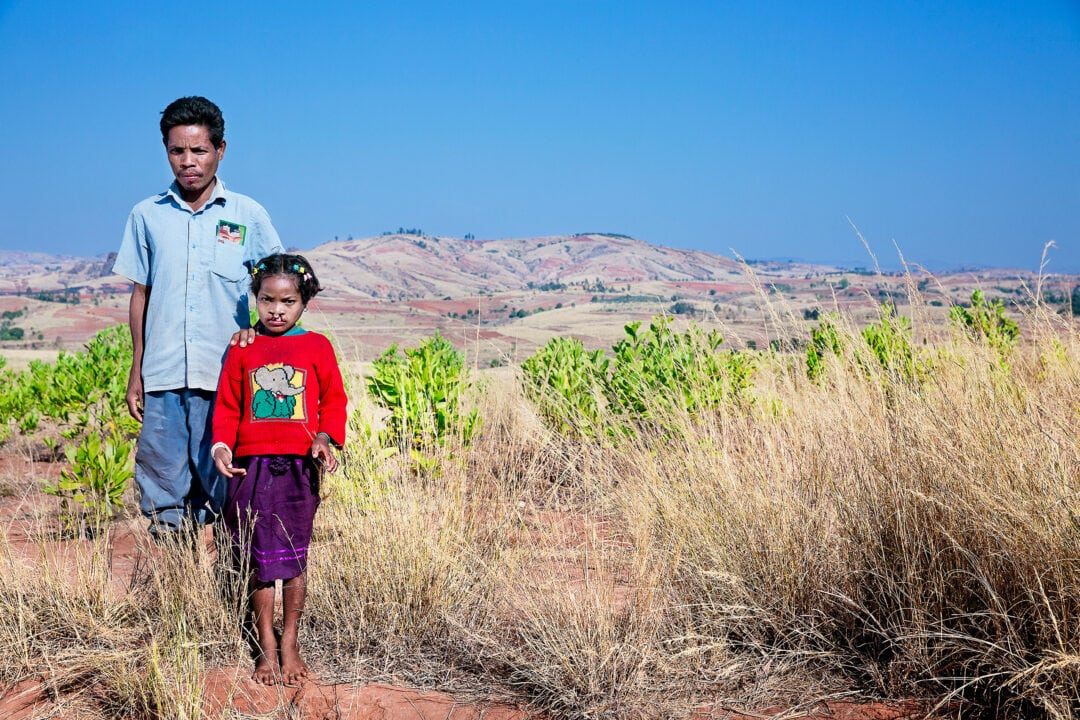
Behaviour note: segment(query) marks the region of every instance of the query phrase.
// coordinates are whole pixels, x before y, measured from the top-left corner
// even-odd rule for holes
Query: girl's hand
[[[218,444],[213,450],[212,456],[219,472],[226,477],[245,476],[247,471],[243,468],[233,466],[232,461],[233,459],[232,450],[222,444]]]
[[[326,471],[333,472],[337,469],[338,463],[328,440],[325,434],[320,433],[314,438],[311,449],[311,456],[317,463],[321,464]]]

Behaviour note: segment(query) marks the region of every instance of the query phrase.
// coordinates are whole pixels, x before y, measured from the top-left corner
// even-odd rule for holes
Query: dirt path
[[[312,680],[297,687],[265,687],[251,681],[246,670],[220,668],[209,672],[204,679],[202,712],[205,718],[248,717],[270,720],[291,720],[295,718],[315,720],[524,720],[531,715],[507,706],[463,705],[444,693],[419,691],[379,684],[358,686],[321,684]],[[41,680],[27,680],[0,696],[0,717],[10,720],[30,720],[43,717],[71,720],[78,718],[77,711],[65,711],[65,698],[53,699]]]

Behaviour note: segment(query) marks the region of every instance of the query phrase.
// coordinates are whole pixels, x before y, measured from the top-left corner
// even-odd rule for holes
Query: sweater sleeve
[[[215,400],[212,425],[212,437],[214,443],[222,442],[235,450],[238,442],[239,428],[241,417],[243,371],[240,357],[242,350],[239,346],[232,346],[227,353],[219,380]]]
[[[319,409],[318,432],[326,432],[337,446],[344,445],[347,416],[347,396],[344,389],[342,375],[332,345],[324,338],[323,351],[320,355],[320,365],[318,371],[319,395]]]

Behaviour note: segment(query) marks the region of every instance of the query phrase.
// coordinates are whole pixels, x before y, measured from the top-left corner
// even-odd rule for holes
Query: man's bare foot
[[[278,664],[278,643],[274,633],[269,633],[267,638],[258,637],[259,650],[255,662],[255,668],[251,679],[265,685],[273,685],[282,681],[282,674]]]
[[[297,684],[308,677],[310,673],[309,668],[300,656],[298,647],[296,643],[283,642],[280,652],[281,658],[281,675],[282,679],[285,684]]]

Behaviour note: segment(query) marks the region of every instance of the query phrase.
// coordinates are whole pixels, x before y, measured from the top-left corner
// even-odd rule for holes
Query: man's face
[[[202,195],[214,180],[219,163],[225,152],[225,143],[223,139],[220,147],[214,147],[210,139],[209,132],[205,126],[197,125],[184,125],[171,128],[165,141],[169,162],[184,199],[194,199]]]

